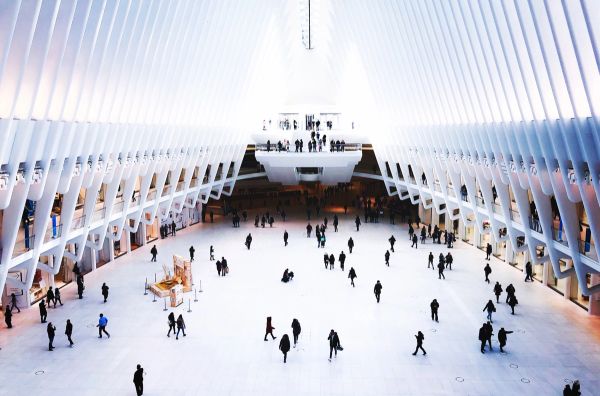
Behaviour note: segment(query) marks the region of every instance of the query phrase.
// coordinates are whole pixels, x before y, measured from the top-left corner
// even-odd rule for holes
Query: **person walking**
[[[142,396],[143,394],[143,377],[145,373],[143,368],[142,368],[140,364],[137,364],[137,368],[135,372],[134,373],[133,381],[136,391],[137,396]]]
[[[326,253],[324,253],[324,264],[326,269],[328,269],[329,261],[329,255]]]
[[[248,250],[250,250],[252,239],[251,233],[249,233],[246,238],[245,243],[246,246]]]
[[[329,259],[329,268],[330,270],[334,270],[335,258],[336,257],[332,254],[330,254]]]
[[[55,333],[56,327],[51,323],[53,322],[49,322],[47,326],[47,333],[49,341],[49,351],[53,351],[54,347],[53,346],[53,342],[55,337]]]
[[[378,304],[380,302],[380,298],[382,289],[382,286],[379,280],[378,279],[374,287],[374,293]]]
[[[11,293],[11,299],[10,303],[11,307],[11,312],[15,310],[13,309],[17,309],[17,313],[20,313],[20,310],[18,306],[17,305],[17,299],[15,293]]]
[[[185,330],[186,326],[184,320],[182,316],[182,314],[180,314],[177,319],[176,321],[177,327],[176,340],[178,340],[178,338],[180,331],[182,332],[184,337],[186,336]]]
[[[439,322],[438,318],[438,314],[439,304],[437,301],[437,299],[432,299],[434,300],[430,303],[431,313],[431,318],[437,322]]]
[[[354,242],[351,236],[348,241],[348,245],[350,254],[351,254],[354,246]]]
[[[216,266],[218,274],[218,276],[221,276],[222,268],[222,264],[218,259],[216,262]]]
[[[447,269],[452,270],[453,257],[449,251],[445,258],[446,266]]]
[[[46,294],[46,303],[47,307],[50,307],[50,303],[54,303],[55,298],[52,285],[50,286]]]
[[[193,262],[194,261],[194,257],[195,249],[192,244],[192,246],[190,246],[189,250],[190,258],[190,262]]]
[[[13,327],[12,324],[12,312],[10,308],[11,307],[7,305],[4,314],[5,323],[9,329]]]
[[[101,288],[102,295],[104,300],[103,302],[106,304],[109,293],[109,287],[105,284],[107,283],[103,283],[103,284]]]
[[[171,312],[168,316],[168,322],[169,328],[167,336],[168,337],[170,338],[170,334],[172,330],[175,335],[176,331],[176,324],[175,317],[173,312]]]
[[[74,343],[72,340],[73,326],[70,320],[71,319],[67,319],[65,330],[65,335],[66,335],[69,342],[69,346],[71,347],[75,344]]]
[[[359,216],[356,216],[355,220],[356,230],[358,233],[361,223],[361,221]]]
[[[486,335],[486,331],[487,327],[486,328],[486,323],[483,323],[482,327],[479,330],[478,340],[481,342],[480,347],[480,349],[481,353],[485,353],[485,347],[487,339]]]
[[[493,350],[491,340],[492,340],[493,332],[493,327],[490,322],[491,321],[487,321],[485,325],[485,337],[489,347],[490,352],[491,351]]]
[[[157,254],[157,250],[156,245],[153,245],[150,252],[152,256],[151,261],[152,262],[156,262],[157,260],[156,261]]]
[[[273,340],[277,338],[273,334],[273,330],[276,328],[272,326],[272,317],[267,317],[266,330],[265,336],[264,337],[264,341],[267,341],[267,335],[271,335],[271,336]]]
[[[437,266],[438,268],[438,279],[442,279],[442,277],[445,281],[445,276],[443,272],[444,272],[445,267],[443,262],[439,262]]]
[[[214,261],[214,248],[212,244],[209,249],[209,261]]]
[[[289,352],[290,348],[290,342],[288,334],[284,334],[281,339],[279,344],[279,348],[282,353],[283,353],[284,359],[284,363],[286,363],[287,359],[287,353]]]
[[[513,315],[515,314],[514,311],[515,306],[518,304],[518,301],[515,295],[513,294],[509,297],[508,302],[508,304],[511,308],[511,314]]]
[[[390,254],[389,250],[386,250],[386,252],[384,256],[385,260],[385,264],[389,267],[389,262]]]
[[[108,336],[106,337],[110,338],[110,334],[106,331],[106,327],[108,322],[108,318],[106,317],[101,313],[99,315],[99,319],[97,327],[98,327],[99,331],[99,337],[97,338],[102,338],[102,334],[103,332]]]
[[[394,251],[394,245],[396,241],[395,237],[392,235],[388,240],[390,244],[390,249],[393,253]]]
[[[298,339],[298,338],[301,332],[301,326],[298,320],[294,318],[291,325],[293,331],[293,335],[294,347],[295,349]]]
[[[57,301],[62,306],[63,304],[61,300],[61,295],[60,290],[57,286],[54,291],[54,308],[56,308]]]
[[[492,272],[492,270],[488,263],[484,268],[485,278],[485,282],[490,283],[489,276]]]
[[[307,238],[311,238],[312,226],[309,222],[306,227],[307,234]]]
[[[80,300],[81,299],[83,298],[83,292],[85,288],[84,285],[84,279],[82,274],[79,274],[78,273],[76,283],[77,281],[77,292]]]
[[[222,256],[221,263],[221,276],[225,277],[227,273],[228,275],[229,270],[227,260],[223,257]]]
[[[39,306],[39,310],[41,323],[46,323],[47,315],[47,311],[45,303],[46,302],[42,299],[38,305]]]
[[[432,270],[435,270],[434,260],[434,256],[432,252],[430,252],[428,256],[428,267],[426,268],[432,268]]]
[[[503,290],[499,282],[497,281],[495,285],[493,290],[496,297],[497,303],[499,303],[499,298]]]
[[[356,273],[353,267],[351,267],[349,273],[348,278],[352,279],[351,280],[351,284],[354,288],[355,286],[354,280],[357,276]]]
[[[283,236],[284,242],[284,246],[287,246],[288,244],[288,234],[287,230],[285,230]]]
[[[338,259],[340,263],[341,270],[344,271],[344,267],[346,256],[342,250],[341,252]]]
[[[330,362],[332,358],[332,354],[335,353],[335,357],[337,357],[337,352],[340,347],[340,343],[338,334],[332,328],[327,339],[329,340],[329,347],[330,351],[329,360]]]
[[[418,247],[418,238],[416,234],[413,234],[412,238],[412,242],[411,249],[413,246],[416,250]]]
[[[486,260],[490,261],[490,257],[492,253],[492,246],[489,242],[486,247]]]
[[[334,232],[338,232],[338,228],[339,220],[337,214],[335,214],[333,220]]]
[[[528,261],[525,266],[525,270],[526,274],[525,282],[531,281],[532,282],[533,282],[533,278],[532,276],[533,274],[532,265],[530,261]]]
[[[492,301],[493,300],[489,300],[487,304],[484,306],[483,311],[487,311],[487,319],[492,323],[493,323],[492,318],[492,313],[496,311],[496,309]]]
[[[413,355],[416,355],[418,350],[419,350],[420,348],[423,353],[423,355],[426,355],[426,352],[423,347],[424,336],[422,332],[418,330],[418,334],[414,336],[416,337],[417,343],[415,351],[414,350]]]
[[[511,284],[509,284],[506,288],[507,297],[505,302],[508,303],[508,302],[511,297],[512,295],[513,297],[515,293],[515,289],[513,285]]]
[[[506,345],[507,339],[507,334],[510,334],[514,332],[512,331],[508,331],[506,330],[502,327],[499,331],[498,335],[498,339],[501,353],[505,353],[503,349]]]

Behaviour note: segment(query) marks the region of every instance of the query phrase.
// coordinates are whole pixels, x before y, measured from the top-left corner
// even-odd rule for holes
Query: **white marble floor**
[[[506,304],[500,303],[494,318],[494,333],[502,327],[516,332],[508,336],[507,353],[480,353],[477,335],[485,316],[481,309],[493,295],[491,286],[483,282],[484,252],[459,242],[453,250],[455,270],[446,272],[446,281],[437,280],[437,272],[426,268],[426,257],[431,248],[436,257],[445,247],[428,244],[410,250],[405,225],[365,224],[357,234],[351,216],[342,215],[339,233],[328,230],[326,252],[338,255],[342,249],[347,252],[346,272],[324,270],[322,249],[317,249],[315,238],[306,239],[304,219],[277,222],[272,229],[255,229],[251,220],[234,230],[228,222],[194,226],[178,233],[177,237],[157,242],[159,263],[150,263],[149,245],[130,253],[86,276],[86,292],[83,300],[76,300],[74,284],[63,289],[64,307],[49,310],[48,319],[57,325],[56,350],[47,352],[46,326],[39,323],[37,306],[14,316],[14,329],[0,329],[0,395],[134,395],[132,376],[137,362],[146,369],[145,395],[449,395],[561,395],[566,380],[580,378],[584,394],[600,394],[600,321],[539,283],[524,283],[522,273],[500,261],[492,260],[492,280],[515,285],[520,304],[514,317]],[[186,295],[185,304],[174,310],[186,318],[188,337],[166,338],[167,321],[162,302],[153,303],[151,295],[143,296],[144,278],[161,271],[161,262],[170,262],[172,253],[187,255],[190,244],[196,246],[195,280],[203,283],[196,303],[193,295]],[[298,347],[292,350],[285,365],[276,341],[263,342],[266,315],[273,317],[276,337],[291,332],[292,318],[298,318],[303,328]],[[218,278],[214,262],[208,262],[208,247],[214,244],[217,257],[226,256],[231,270],[226,278]],[[327,335],[331,328],[337,329],[345,350],[329,363]],[[108,316],[111,339],[98,339],[95,325],[100,311]],[[424,331],[427,356],[412,356],[417,330]],[[389,268],[384,265],[383,255],[392,232],[398,240]],[[69,348],[63,333],[67,317],[73,321],[75,348]],[[429,302],[435,297],[440,303],[440,323],[430,321]],[[296,278],[287,285],[279,281],[286,266],[295,272]],[[383,284],[382,301],[377,305],[372,290],[378,278]],[[104,281],[110,286],[109,302],[103,305],[99,288]],[[357,271],[356,289],[351,287],[346,273],[351,266]],[[242,242],[249,231],[255,239],[249,252]],[[355,252],[348,255],[346,243],[350,235],[356,242]],[[284,248],[282,237],[285,228],[290,234],[289,246]],[[186,313],[190,298],[192,313]]]

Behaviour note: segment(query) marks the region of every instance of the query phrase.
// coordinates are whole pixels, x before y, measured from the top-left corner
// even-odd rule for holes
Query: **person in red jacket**
[[[272,332],[275,328],[272,325],[272,318],[267,316],[266,331],[264,338],[264,341],[267,341],[267,335],[269,335],[270,334],[273,340],[277,338],[277,337],[274,336]]]

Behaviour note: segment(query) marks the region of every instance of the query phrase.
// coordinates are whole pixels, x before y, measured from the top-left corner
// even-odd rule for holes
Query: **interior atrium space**
[[[600,0],[0,0],[0,318],[0,395],[384,395],[600,395],[600,192]]]

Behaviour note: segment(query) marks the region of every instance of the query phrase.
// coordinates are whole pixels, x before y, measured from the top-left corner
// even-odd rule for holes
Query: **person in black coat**
[[[52,302],[53,304],[55,299],[54,295],[53,288],[54,287],[50,286],[46,294],[46,303],[47,307],[50,307],[50,305]]]
[[[54,326],[53,326],[52,322],[49,322],[47,326],[47,331],[49,342],[49,351],[51,351],[54,349],[53,344],[53,339],[54,341],[56,327]]]
[[[395,237],[392,235],[388,240],[390,244],[390,249],[393,253],[394,251],[394,245],[396,241]]]
[[[511,314],[513,315],[515,314],[514,311],[515,306],[518,304],[518,301],[515,295],[513,294],[509,297],[508,302],[508,303],[511,308]]]
[[[453,257],[449,251],[445,258],[446,266],[447,269],[452,270]]]
[[[168,316],[168,322],[169,328],[168,332],[167,337],[170,337],[170,334],[172,330],[175,335],[176,331],[176,324],[175,317],[173,312],[171,312]]]
[[[491,244],[488,243],[486,247],[486,260],[490,260],[490,257],[492,253],[492,248]]]
[[[485,353],[485,347],[487,339],[486,334],[486,323],[483,323],[482,327],[479,330],[478,340],[481,342],[480,347],[480,349],[481,353]]]
[[[416,250],[418,247],[418,238],[416,234],[413,234],[412,239],[412,243],[411,247],[415,247]]]
[[[503,348],[505,347],[507,339],[507,334],[510,334],[514,332],[512,331],[507,331],[503,328],[502,327],[499,331],[498,335],[498,339],[501,353],[505,353],[504,352]]]
[[[496,297],[497,303],[499,303],[499,298],[503,290],[502,287],[498,281],[497,281],[495,285],[493,290]]]
[[[338,259],[340,263],[341,270],[344,271],[344,265],[346,257],[346,256],[342,250],[341,252]]]
[[[431,318],[437,322],[439,322],[438,318],[438,314],[439,304],[437,301],[437,299],[432,299],[434,300],[430,303],[431,313]]]
[[[337,358],[337,352],[340,347],[340,343],[338,334],[332,329],[329,334],[328,338],[329,342],[329,346],[330,352],[329,361],[331,361],[332,356],[333,352]]]
[[[41,322],[42,323],[46,323],[47,315],[47,311],[45,303],[46,302],[42,299],[38,305],[39,305],[40,318]]]
[[[252,237],[250,233],[249,233],[246,238],[245,243],[246,246],[249,251],[251,246],[252,241]]]
[[[334,270],[335,258],[336,257],[332,254],[330,254],[329,259],[329,268],[330,270]]]
[[[6,308],[4,315],[6,326],[7,324],[7,328],[12,328],[12,312],[10,308],[11,307],[7,305]]]
[[[357,276],[355,271],[353,267],[352,266],[349,272],[348,278],[352,279],[351,280],[351,284],[354,288],[355,287],[354,280]]]
[[[533,274],[532,265],[530,261],[528,261],[525,266],[525,270],[526,274],[525,282],[530,281],[534,282],[533,281]]]
[[[378,279],[374,287],[374,293],[378,304],[380,301],[380,297],[382,289],[382,286],[379,280]]]
[[[102,288],[101,286],[102,295],[104,299],[103,303],[104,301],[106,304],[109,293],[109,287],[105,284],[107,283],[103,283]]]
[[[291,326],[293,330],[293,335],[294,347],[295,349],[298,339],[299,335],[301,332],[301,326],[298,320],[294,318],[292,323]]]
[[[428,267],[426,268],[430,268],[431,267],[433,271],[435,269],[434,262],[434,256],[432,252],[430,252],[428,256]]]
[[[325,268],[328,269],[329,261],[329,255],[326,253],[324,253],[324,256],[323,256]]]
[[[348,245],[350,254],[351,254],[354,246],[354,242],[351,236],[348,241]]]
[[[309,222],[306,227],[307,234],[307,238],[311,238],[312,226]]]
[[[11,293],[11,298],[10,302],[11,310],[12,311],[15,309],[17,309],[17,313],[20,313],[20,310],[18,306],[17,305],[17,299],[15,294],[13,293]]]
[[[384,255],[385,263],[389,268],[389,262],[390,254],[389,250],[386,250],[386,253]]]
[[[437,266],[438,266],[438,279],[442,279],[442,277],[445,281],[445,276],[443,272],[444,272],[445,267],[443,262],[439,262]]]
[[[285,230],[283,236],[284,242],[284,246],[287,246],[288,244],[288,234],[287,230]]]
[[[492,318],[492,313],[496,311],[496,309],[492,301],[493,300],[489,300],[487,304],[484,306],[483,311],[487,311],[487,318],[489,321],[493,323]]]
[[[484,268],[485,278],[485,282],[490,283],[489,276],[492,272],[492,270],[488,263]]]
[[[286,363],[287,357],[287,353],[289,352],[290,348],[290,342],[288,334],[284,334],[281,339],[279,344],[279,348],[283,354],[284,358],[284,363]]]
[[[485,326],[485,333],[486,341],[488,342],[489,346],[489,350],[491,351],[493,350],[491,342],[493,334],[493,327],[490,322],[489,320],[484,326]]]
[[[424,350],[422,345],[423,345],[424,336],[422,332],[420,331],[418,331],[418,333],[415,337],[417,341],[417,345],[413,355],[416,355],[418,350],[419,350],[420,348],[423,353],[423,355],[426,355],[426,351]]]
[[[266,330],[266,332],[264,337],[264,341],[267,341],[267,335],[271,335],[271,336],[273,340],[277,338],[273,335],[273,331],[275,328],[276,327],[272,326],[272,317],[267,317]]]
[[[72,324],[70,320],[71,319],[67,319],[65,331],[65,335],[66,335],[70,344],[69,345],[71,348],[74,344],[74,342],[72,340],[73,325]]]
[[[135,372],[134,373],[133,382],[135,386],[137,396],[142,396],[143,394],[143,375],[145,374],[143,369],[140,364],[137,364],[137,368]]]
[[[209,249],[209,261],[214,261],[214,248],[212,244]]]
[[[60,290],[57,286],[54,291],[54,308],[56,307],[57,301],[62,306],[63,304],[61,300],[61,297]]]
[[[193,246],[190,246],[189,250],[190,258],[190,262],[193,262],[194,261],[194,257],[195,249]]]
[[[361,223],[361,221],[359,216],[356,216],[355,220],[356,230],[358,233]]]
[[[506,301],[505,301],[507,304],[511,296],[514,296],[515,292],[515,289],[513,285],[511,284],[509,284],[506,288],[506,290],[505,290],[507,294]]]
[[[152,256],[151,261],[152,262],[156,262],[157,260],[156,261],[157,254],[157,250],[156,245],[153,245],[150,252]]]
[[[337,215],[334,215],[333,221],[334,231],[334,232],[338,232],[338,228],[339,220]]]

